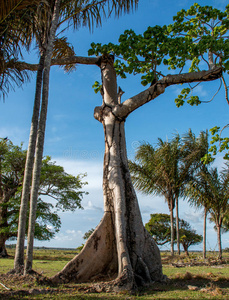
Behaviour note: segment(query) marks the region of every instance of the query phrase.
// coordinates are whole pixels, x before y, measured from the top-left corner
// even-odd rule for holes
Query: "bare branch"
[[[61,59],[52,59],[51,63],[52,67],[54,65],[59,65],[78,64],[94,65],[98,65],[100,60],[100,57],[89,57],[71,56],[73,57],[69,57]],[[13,68],[15,68],[20,71],[24,70],[37,71],[38,67],[38,64],[32,64],[24,62],[16,62],[12,67]],[[11,68],[11,66],[6,64],[6,68]]]
[[[116,116],[120,118],[124,118],[128,116],[132,112],[139,107],[154,99],[158,96],[163,93],[168,86],[172,85],[185,83],[209,81],[217,79],[222,76],[222,67],[218,67],[211,70],[205,71],[196,72],[179,74],[175,75],[168,75],[158,81],[153,85],[147,89],[140,93],[126,100],[121,104],[113,108],[113,112]]]
[[[3,284],[0,282],[0,285],[6,289],[8,290],[12,290],[11,289],[7,287]]]
[[[225,97],[228,104],[229,104],[228,93],[228,85],[227,87],[226,82],[223,76],[222,77],[222,81],[224,85],[225,93]]]
[[[212,101],[218,93],[220,90],[222,86],[222,78],[220,81],[220,85],[218,89],[211,99],[207,101],[205,101],[201,100],[201,103],[208,103]]]

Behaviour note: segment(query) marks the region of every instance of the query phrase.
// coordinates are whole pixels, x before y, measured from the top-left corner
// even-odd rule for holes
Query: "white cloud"
[[[206,88],[202,85],[199,85],[194,89],[192,95],[190,92],[190,96],[193,95],[198,95],[201,101],[202,100],[210,100],[210,99],[212,96],[207,92]],[[181,87],[177,85],[172,87],[173,91],[176,96],[179,95],[184,87],[183,86]]]
[[[200,101],[201,99],[201,97],[205,97],[208,96],[207,90],[201,85],[199,85],[194,89],[194,93],[200,97]]]
[[[96,206],[92,203],[93,202],[89,200],[87,203],[86,207],[85,205],[84,208],[86,210],[97,210],[103,212],[103,208],[101,207]]]
[[[62,241],[60,242],[67,241],[74,241],[79,238],[82,238],[83,236],[83,232],[80,230],[77,231],[73,229],[67,229],[63,234],[63,232],[56,235],[54,238],[56,241]]]
[[[191,223],[192,224],[194,224],[199,225],[203,223],[203,217],[201,212],[197,212],[199,213],[192,211],[187,211],[183,213],[184,219],[184,220],[189,222],[192,227]]]
[[[64,167],[65,171],[68,173],[76,176],[80,173],[82,174],[87,173],[87,177],[83,180],[88,182],[87,190],[88,189],[102,189],[102,181],[103,163],[102,161],[92,160],[86,160],[88,159],[82,160],[75,160],[71,158],[53,158],[54,161],[58,164]]]

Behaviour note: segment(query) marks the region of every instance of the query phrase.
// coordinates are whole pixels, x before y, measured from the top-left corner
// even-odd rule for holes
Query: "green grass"
[[[4,298],[4,292],[6,295],[6,291],[0,284],[0,299],[81,299],[111,299],[145,300],[158,299],[229,299],[229,253],[224,254],[226,263],[220,265],[204,266],[197,265],[193,266],[187,266],[194,262],[199,264],[202,260],[201,255],[197,253],[192,253],[189,258],[184,256],[172,258],[166,253],[162,253],[163,269],[163,273],[169,277],[169,282],[165,284],[161,284],[157,283],[133,296],[127,293],[121,293],[117,294],[111,293],[85,293],[84,287],[87,287],[87,284],[71,284],[61,285],[57,287],[39,286],[32,277],[26,279],[18,276],[18,278],[2,275],[13,268],[13,259],[14,251],[10,249],[9,254],[13,256],[9,258],[0,259],[0,281],[14,291],[21,289],[27,291],[32,288],[37,289],[41,289],[47,293],[35,295],[17,295],[11,297],[7,294],[6,298]],[[51,277],[63,268],[68,261],[75,256],[76,251],[65,250],[56,250],[40,249],[34,251],[34,258],[33,266],[34,270],[47,277]],[[209,261],[216,261],[216,255],[213,253],[208,253],[208,257]]]

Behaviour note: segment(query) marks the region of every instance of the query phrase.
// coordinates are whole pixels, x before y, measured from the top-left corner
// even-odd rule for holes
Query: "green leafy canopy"
[[[81,203],[83,196],[87,193],[82,190],[87,183],[82,181],[86,174],[81,174],[74,176],[65,172],[63,167],[56,164],[56,162],[51,161],[51,157],[48,156],[43,159],[42,164],[38,202],[37,205],[37,217],[35,227],[35,238],[42,240],[48,240],[54,237],[59,230],[61,225],[61,221],[58,215],[59,210],[64,211],[68,210],[73,211],[78,208],[82,208]],[[12,239],[17,236],[19,212],[21,201],[21,196],[26,155],[26,151],[22,149],[22,144],[19,146],[14,145],[9,139],[0,139],[0,234],[3,235],[6,240],[10,238]],[[46,196],[55,200],[50,203],[43,200],[43,196]]]
[[[179,69],[181,72],[185,67],[191,72],[199,71],[204,63],[208,68],[212,67],[208,59],[207,55],[209,51],[212,53],[214,66],[221,65],[224,71],[228,73],[229,67],[229,43],[227,37],[229,26],[228,16],[229,12],[229,4],[224,12],[222,12],[210,6],[206,6],[202,7],[195,3],[188,11],[182,10],[174,17],[174,23],[167,26],[158,26],[150,27],[142,34],[137,34],[132,30],[126,30],[119,38],[118,44],[111,43],[103,45],[100,43],[92,43],[91,48],[88,52],[89,55],[97,55],[111,53],[116,56],[115,66],[117,74],[123,78],[128,74],[141,74],[141,83],[145,86],[162,77],[166,66],[168,70],[173,69]],[[176,100],[177,107],[183,105],[183,100],[187,99],[192,89],[185,89]],[[198,105],[200,102],[198,96],[191,96],[188,103],[192,105]]]
[[[131,29],[124,32],[120,36],[117,44],[110,43],[103,45],[100,43],[92,43],[91,48],[88,52],[89,55],[112,54],[116,56],[115,67],[117,74],[122,78],[126,78],[127,74],[140,75],[142,85],[154,84],[158,80],[167,75],[169,70],[176,70],[178,74],[184,71],[193,72],[197,72],[206,69],[211,69],[218,66],[222,68],[223,74],[221,80],[225,89],[227,102],[229,103],[228,94],[228,87],[224,76],[229,74],[229,5],[226,6],[225,11],[221,11],[211,6],[202,6],[196,3],[187,10],[181,9],[173,19],[173,23],[167,26],[158,26],[150,27],[142,34],[137,34]],[[213,100],[214,96],[209,101],[202,101],[199,96],[194,94],[196,85],[189,85],[181,89],[180,93],[175,99],[175,103],[177,107],[183,106],[185,102],[192,106],[196,106],[204,102],[209,102]],[[222,138],[220,134],[214,133],[214,128],[211,130],[213,138],[211,144],[210,152],[204,156],[203,162],[207,163],[214,160],[213,156],[217,153],[229,149],[228,138]],[[99,83],[98,82],[93,86],[98,93]],[[226,152],[225,159],[229,159],[229,154]]]

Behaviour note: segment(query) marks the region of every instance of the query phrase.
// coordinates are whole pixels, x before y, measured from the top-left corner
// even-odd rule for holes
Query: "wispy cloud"
[[[0,137],[3,138],[7,137],[16,145],[20,145],[22,141],[24,144],[24,148],[28,146],[27,145],[29,137],[29,130],[23,128],[17,127],[1,127],[0,130]]]
[[[80,173],[82,174],[87,173],[87,175],[85,179],[88,183],[87,189],[101,189],[102,191],[102,183],[103,163],[102,161],[92,160],[77,160],[71,159],[65,158],[67,159],[59,158],[54,158],[52,159],[58,163],[56,164],[58,164],[64,167],[65,171],[71,174],[76,176]]]
[[[199,225],[203,223],[203,217],[201,212],[197,212],[189,211],[188,212],[184,212],[183,215],[184,215],[184,219],[190,223],[191,225],[193,224],[197,224]]]
[[[66,241],[74,241],[79,238],[82,238],[83,236],[83,232],[79,230],[78,231],[69,229],[67,229],[64,233],[60,233],[55,236],[54,239],[54,240],[63,242]]]
[[[88,201],[86,206],[84,206],[84,209],[87,210],[97,210],[101,212],[103,212],[103,208],[101,207],[96,206],[91,202],[93,201]]]

